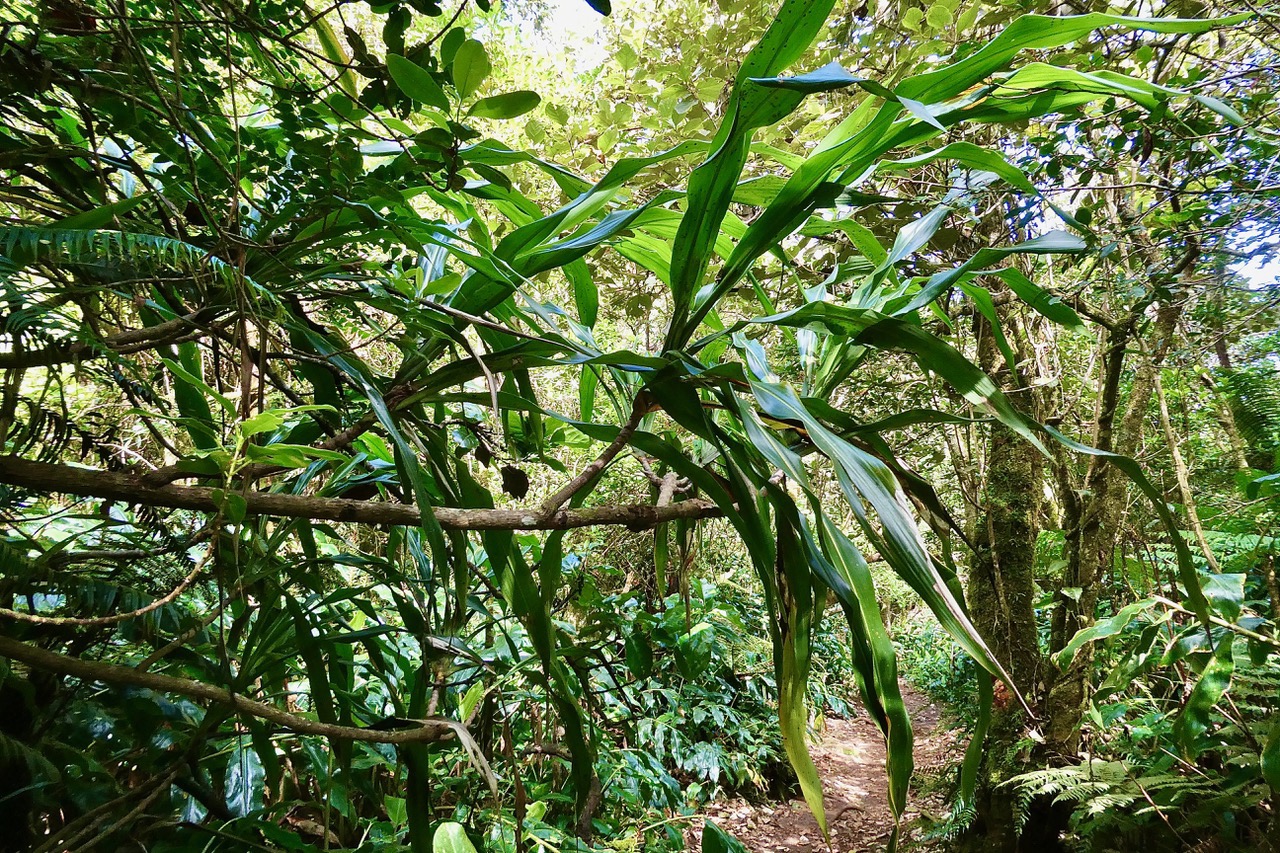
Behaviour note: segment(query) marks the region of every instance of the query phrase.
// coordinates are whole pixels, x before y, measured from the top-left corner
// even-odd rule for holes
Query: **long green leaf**
[[[990,677],[982,673],[977,673],[977,684],[979,696],[978,712],[970,742],[966,748],[961,766],[960,781],[956,807],[956,812],[964,812],[976,808],[976,797],[978,786],[978,776],[984,755],[985,737],[991,725],[994,696],[993,682]]]
[[[683,326],[708,264],[711,250],[747,159],[754,130],[785,118],[802,100],[804,93],[759,85],[750,79],[774,76],[797,60],[817,36],[833,6],[834,0],[785,0],[770,26],[742,63],[726,111],[726,118],[712,141],[710,157],[690,175],[686,211],[673,247],[671,267],[672,317],[666,348],[678,348],[688,339]]]
[[[1276,720],[1272,725],[1260,756],[1260,761],[1263,777],[1274,792],[1280,793],[1280,720]]]
[[[853,178],[861,175],[887,151],[932,137],[940,131],[936,124],[947,126],[966,119],[1005,121],[1053,112],[1098,97],[1094,92],[1067,92],[1020,102],[1016,112],[986,115],[961,108],[939,113],[928,107],[955,98],[979,99],[993,90],[970,93],[971,88],[1002,69],[1023,50],[1055,48],[1076,41],[1096,29],[1112,26],[1163,33],[1200,33],[1246,20],[1247,14],[1214,19],[1150,19],[1101,14],[1075,16],[1022,16],[979,50],[958,61],[905,80],[893,89],[896,100],[887,101],[869,118],[870,100],[831,133],[797,169],[769,206],[757,217],[725,266],[711,292],[700,300],[689,318],[680,317],[667,340],[667,348],[680,348],[696,331],[700,321],[766,251],[802,225],[812,211],[816,193],[837,167]],[[899,119],[909,101],[926,107],[927,119],[915,114]],[[1126,96],[1133,88],[1127,81],[1114,80],[1113,93]]]
[[[807,746],[808,716],[806,697],[811,658],[810,637],[812,626],[815,592],[808,564],[798,538],[799,530],[780,512],[777,516],[777,580],[779,588],[779,614],[781,638],[781,660],[775,664],[778,680],[778,709],[784,749],[795,772],[804,797],[824,837],[829,837],[823,798],[822,783]]]
[[[889,802],[897,823],[905,808],[909,784],[914,768],[912,723],[899,687],[896,651],[884,625],[869,567],[855,545],[815,503],[814,509],[825,554],[835,575],[822,577],[842,604],[852,633],[865,638],[872,662],[870,673],[861,673],[860,685],[868,708],[885,738]],[[815,565],[823,566],[825,561],[815,561]]]
[[[990,412],[1004,424],[1043,451],[1043,447],[1031,421],[1015,409],[991,379],[950,345],[920,327],[893,317],[886,317],[877,312],[848,308],[828,303],[812,303],[788,312],[760,319],[760,323],[798,327],[851,338],[857,343],[882,349],[907,351],[916,356],[924,367],[938,374],[972,403]]]
[[[1114,615],[1077,631],[1065,647],[1053,656],[1056,667],[1063,669],[1072,661],[1081,648],[1090,643],[1113,636],[1121,632],[1139,615],[1154,608],[1157,603],[1154,599],[1146,599],[1127,605]]]
[[[973,626],[963,608],[938,572],[900,492],[893,474],[884,463],[834,434],[809,412],[791,390],[780,385],[753,379],[751,385],[761,409],[778,420],[802,423],[816,447],[834,463],[840,488],[868,536],[889,564],[917,593],[934,612],[943,626],[980,665],[1012,686],[1012,681]],[[863,501],[871,505],[880,520],[880,530],[875,529],[863,513]]]

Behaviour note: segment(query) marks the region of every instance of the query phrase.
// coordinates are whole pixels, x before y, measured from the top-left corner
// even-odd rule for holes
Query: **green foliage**
[[[1099,757],[1080,764],[1034,771],[1009,780],[1024,819],[1036,797],[1071,807],[1072,842],[1078,849],[1103,851],[1138,846],[1148,849],[1182,849],[1198,840],[1211,838],[1231,849],[1252,849],[1270,829],[1267,805],[1273,789],[1269,781],[1272,720],[1277,710],[1274,650],[1251,634],[1234,635],[1224,628],[1209,639],[1197,625],[1178,629],[1167,611],[1153,613],[1151,601],[1125,608],[1093,637],[1111,636],[1112,653],[1102,664],[1107,676],[1091,703],[1088,718],[1096,732],[1092,749]],[[1226,626],[1247,631],[1270,624],[1246,614]]]
[[[627,743],[635,748],[612,757],[619,763],[617,784],[639,799],[645,789],[651,793],[643,805],[657,808],[693,805],[721,789],[760,797],[785,779],[785,762],[771,704],[777,692],[770,664],[772,653],[768,645],[752,639],[759,636],[766,613],[746,599],[723,601],[717,588],[707,582],[695,582],[692,599],[701,606],[688,616],[678,596],[669,596],[660,612],[648,613],[634,595],[613,596],[596,601],[579,601],[596,615],[590,636],[602,639],[612,636],[621,641],[605,645],[625,651],[608,671],[632,676],[603,695],[606,718],[628,730]],[[645,763],[664,768],[662,784],[643,778]]]
[[[783,755],[824,832],[823,789],[806,742],[814,709],[846,710],[851,683],[887,741],[890,810],[903,815],[913,766],[912,733],[868,555],[873,553],[924,603],[973,667],[1008,681],[1004,666],[973,626],[949,550],[965,534],[934,486],[899,457],[889,440],[901,429],[997,421],[1047,455],[1046,438],[1077,452],[1098,453],[1030,420],[945,333],[953,291],[999,328],[993,295],[976,281],[1001,282],[1039,317],[1079,331],[1079,314],[1011,264],[1085,252],[1092,238],[1080,218],[1057,211],[1069,228],[948,256],[940,251],[948,220],[975,215],[997,182],[1057,210],[1003,151],[951,139],[952,134],[1124,103],[1154,115],[1191,103],[1204,136],[1242,118],[1223,103],[1113,71],[1087,73],[1023,60],[1110,31],[1190,36],[1243,20],[1022,15],[981,44],[911,52],[879,81],[830,65],[787,77],[828,33],[831,0],[791,0],[729,44],[754,44],[732,79],[701,79],[641,127],[657,130],[685,105],[691,121],[651,150],[628,142],[611,165],[604,158],[650,93],[602,108],[619,123],[596,134],[598,162],[584,170],[488,137],[489,124],[535,113],[566,126],[579,118],[524,87],[499,92],[501,12],[418,0],[324,8],[273,0],[232,12],[202,5],[18,3],[0,20],[1,284],[5,304],[0,463],[51,462],[48,484],[11,474],[0,503],[13,524],[2,587],[6,635],[39,671],[19,677],[40,720],[3,747],[10,765],[58,790],[65,809],[42,803],[22,816],[51,850],[143,835],[152,849],[338,848],[589,849],[596,834],[653,849],[679,841],[668,820],[718,792],[767,792],[783,778]],[[1223,728],[1214,711],[1230,680],[1230,642],[1200,648],[1189,625],[1179,638],[1204,675],[1190,692],[1183,744]],[[1245,612],[1243,584],[1198,584],[1189,550],[1174,533],[1172,559],[1200,621]],[[655,535],[643,580],[586,561],[634,539],[577,532],[602,520]],[[708,524],[742,554],[733,601],[698,574]],[[878,416],[855,395],[903,369],[935,399]],[[902,199],[858,188],[882,173],[931,187],[897,211]],[[813,242],[848,238],[826,278],[805,267]],[[916,670],[938,669],[941,641],[899,638]],[[1125,469],[1176,531],[1163,497],[1131,459],[1101,453]],[[825,125],[787,151],[769,146],[807,114]],[[172,696],[88,660],[168,675]],[[903,18],[913,32],[947,28],[951,9]],[[32,755],[67,755],[56,785]],[[958,680],[937,673],[935,688],[958,694]],[[709,849],[736,848],[710,825]],[[824,627],[830,595],[845,621]],[[635,49],[621,63],[645,74]]]
[[[1268,472],[1276,466],[1276,455],[1280,450],[1280,379],[1275,370],[1267,367],[1252,367],[1226,372],[1219,378],[1225,392],[1238,429],[1248,445],[1254,467]]]
[[[894,643],[904,677],[936,699],[963,715],[974,713],[974,683],[977,672],[972,660],[962,651],[930,615],[919,611],[912,611],[895,624],[893,632]]]

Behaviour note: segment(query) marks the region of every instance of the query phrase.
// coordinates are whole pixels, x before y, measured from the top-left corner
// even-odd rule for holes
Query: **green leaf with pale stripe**
[[[899,687],[896,651],[884,625],[869,567],[856,545],[815,504],[814,509],[825,555],[834,574],[822,578],[835,594],[845,612],[853,636],[865,638],[872,666],[859,672],[859,685],[867,707],[885,739],[889,802],[896,823],[905,809],[910,780],[914,769],[912,724]],[[815,565],[821,566],[824,562],[815,560]]]
[[[866,534],[895,572],[909,584],[933,611],[943,626],[979,664],[1011,685],[1012,681],[973,626],[963,608],[936,569],[892,472],[883,462],[833,433],[811,414],[790,389],[777,384],[752,379],[751,385],[762,411],[774,418],[803,424],[811,441],[834,465],[840,487]],[[864,514],[864,501],[874,509],[880,523],[878,530]]]
[[[809,715],[806,700],[811,657],[810,640],[815,595],[808,563],[799,541],[797,528],[780,511],[777,515],[777,581],[780,590],[778,615],[781,632],[781,660],[774,665],[778,680],[778,709],[784,749],[795,772],[803,795],[824,837],[829,838],[823,799],[822,783],[809,751],[807,741]]]
[[[774,76],[797,60],[817,36],[834,4],[833,0],[785,0],[770,26],[742,63],[726,109],[726,118],[712,141],[710,157],[689,176],[687,208],[673,247],[671,282],[673,304],[671,325],[667,338],[667,348],[678,348],[688,339],[683,326],[703,278],[714,242],[748,156],[753,132],[786,116],[802,101],[804,93],[759,85],[750,79]]]

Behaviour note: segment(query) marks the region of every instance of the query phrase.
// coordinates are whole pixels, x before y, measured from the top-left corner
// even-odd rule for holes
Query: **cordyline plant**
[[[786,0],[732,82],[718,134],[645,158],[618,161],[596,182],[479,136],[468,121],[516,117],[539,103],[529,91],[478,97],[490,69],[483,45],[452,28],[416,45],[405,42],[410,6],[389,5],[383,60],[296,2],[255,3],[244,11],[140,2],[102,15],[78,6],[10,9],[0,37],[0,150],[5,347],[0,473],[16,521],[50,512],[53,494],[98,498],[126,508],[139,553],[172,555],[186,570],[171,594],[90,616],[6,610],[0,655],[33,668],[109,684],[141,686],[208,704],[208,727],[237,716],[272,774],[271,727],[331,739],[340,766],[357,740],[395,744],[408,770],[408,828],[414,850],[431,848],[425,749],[434,740],[460,739],[483,774],[489,772],[464,723],[434,716],[435,682],[462,645],[475,589],[497,594],[526,630],[569,749],[580,832],[587,835],[601,795],[582,683],[550,606],[561,583],[565,530],[597,524],[656,530],[661,555],[705,518],[725,518],[745,543],[768,605],[785,750],[824,833],[821,781],[805,746],[810,636],[830,590],[847,615],[859,690],[887,745],[890,804],[901,816],[912,771],[912,732],[864,553],[813,485],[815,468],[829,468],[857,523],[857,536],[906,581],[983,670],[1009,680],[971,624],[950,558],[926,545],[921,520],[945,543],[960,532],[928,483],[898,461],[884,432],[955,417],[916,409],[871,424],[830,404],[879,352],[902,353],[1034,446],[1061,439],[1014,410],[984,373],[920,322],[951,289],[996,277],[1050,321],[1076,326],[1075,312],[1004,261],[1012,255],[1087,252],[1091,235],[1063,210],[1064,231],[981,251],[963,265],[921,278],[900,273],[976,185],[995,180],[1032,195],[1036,187],[997,150],[944,139],[958,125],[1013,124],[1118,97],[1152,108],[1185,95],[1116,73],[1079,73],[1019,57],[1081,41],[1103,27],[1189,35],[1238,21],[1023,16],[976,50],[888,86],[832,65],[783,77],[822,31],[833,0]],[[147,659],[106,664],[79,657],[78,632],[102,641],[200,585],[217,586],[218,611],[257,610],[223,641],[226,661],[186,662],[183,676],[157,672],[199,629],[157,620]],[[607,323],[587,256],[614,251],[670,288],[663,344],[653,352],[602,351],[592,330]],[[733,213],[757,130],[784,120],[811,93],[848,91],[848,115],[761,200],[748,224]],[[864,259],[837,282],[846,299],[817,286],[744,319],[724,301],[767,258],[786,259],[807,236],[843,233]],[[958,164],[955,188],[886,246],[864,224],[887,200],[856,190],[868,176],[939,161]],[[584,435],[604,450],[536,505],[503,505],[478,472],[500,443],[513,458],[540,458]],[[74,562],[15,537],[6,545],[8,594],[59,593],[73,606]],[[418,658],[377,631],[335,631],[334,611],[374,587],[389,590]],[[634,453],[660,468],[655,504],[617,506],[592,501],[617,461]],[[127,465],[120,462],[118,427],[75,400],[77,384],[92,385],[148,437]],[[628,187],[648,168],[674,159],[699,161],[684,190],[669,189],[634,207]],[[519,164],[542,171],[571,201],[548,213],[516,189],[503,170]],[[357,698],[348,661],[361,641],[393,717]],[[576,375],[581,406],[575,417],[539,401],[539,374]],[[274,699],[280,658],[300,657],[311,711]],[[771,335],[794,343],[803,373],[792,383],[779,378],[761,341]],[[385,559],[332,549],[375,525]],[[349,559],[371,580],[364,590],[338,585],[324,568]],[[1193,611],[1210,616],[1185,552],[1182,577]],[[973,797],[981,726],[966,760],[961,797]],[[223,570],[242,548],[262,569],[238,577]],[[48,843],[84,841],[94,828],[70,823]],[[573,305],[555,305],[542,290],[563,279]],[[528,481],[509,465],[506,491],[522,497]],[[1117,459],[1157,501],[1135,465]],[[1198,99],[1230,121],[1230,109]]]

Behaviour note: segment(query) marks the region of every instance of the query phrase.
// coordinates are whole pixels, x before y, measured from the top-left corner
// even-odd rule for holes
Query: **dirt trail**
[[[894,824],[886,795],[885,752],[882,736],[865,711],[860,710],[851,720],[826,719],[825,729],[810,749],[824,786],[826,812],[831,833],[831,850],[843,853],[884,850]],[[788,802],[755,806],[741,799],[709,804],[704,815],[737,837],[753,853],[821,853],[827,849],[815,820],[801,797]],[[940,707],[927,696],[903,684],[903,695],[914,724],[917,777],[939,771],[961,751],[952,732],[940,724]],[[931,811],[940,810],[941,804],[921,803],[914,786],[903,823],[918,815],[922,805]],[[693,828],[690,849],[698,850],[697,838],[701,832],[700,824]]]

